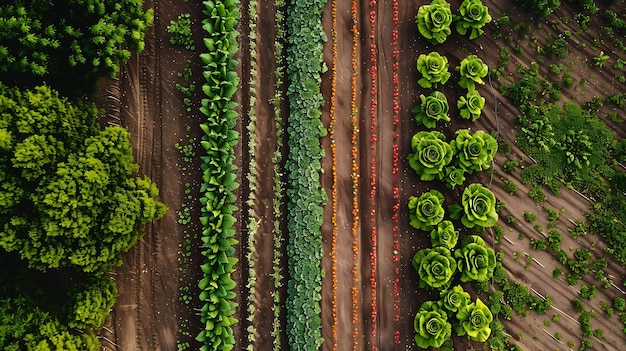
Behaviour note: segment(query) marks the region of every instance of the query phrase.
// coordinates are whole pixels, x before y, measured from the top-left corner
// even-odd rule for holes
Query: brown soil
[[[470,43],[453,33],[446,43],[435,47],[422,40],[413,21],[419,5],[414,1],[399,1],[400,98],[399,155],[400,212],[399,227],[400,322],[393,322],[393,277],[392,202],[393,87],[392,78],[392,1],[377,1],[377,23],[374,29],[378,60],[376,172],[377,178],[376,217],[370,218],[372,206],[369,196],[370,146],[370,44],[369,1],[359,1],[358,101],[360,128],[360,229],[358,258],[361,307],[357,312],[359,337],[353,339],[352,308],[352,180],[350,103],[352,66],[351,61],[352,42],[350,1],[337,0],[336,123],[337,187],[337,350],[366,349],[393,350],[394,331],[400,331],[400,350],[416,349],[413,339],[413,318],[421,302],[435,298],[434,294],[418,288],[418,277],[410,262],[417,250],[430,246],[429,238],[408,226],[407,199],[433,188],[441,189],[436,183],[421,183],[406,161],[412,135],[419,130],[410,114],[420,95],[431,92],[419,87],[415,63],[419,54],[436,50],[447,55],[452,71],[470,52],[478,55],[491,67],[498,66],[500,46],[508,45],[512,55],[507,71],[516,72],[516,68],[540,57],[522,40],[522,55],[513,54],[513,45],[487,34]],[[184,195],[184,185],[199,174],[181,171],[181,154],[172,146],[187,134],[199,137],[196,112],[191,123],[186,119],[182,96],[173,86],[187,59],[192,59],[198,91],[202,77],[195,53],[174,47],[168,41],[166,25],[179,14],[188,12],[197,20],[203,18],[198,4],[165,2],[148,0],[145,5],[155,9],[155,26],[148,32],[145,51],[124,65],[119,81],[107,82],[120,103],[102,98],[110,113],[109,122],[129,127],[140,172],[151,177],[161,188],[161,200],[171,207],[165,218],[148,227],[142,241],[124,257],[124,265],[115,272],[120,294],[106,329],[102,331],[103,345],[113,350],[175,350],[180,322],[189,318],[192,338],[200,327],[194,312],[178,300],[180,286],[191,286],[191,295],[196,296],[197,264],[200,258],[196,248],[189,271],[179,272],[178,245],[184,240],[183,227],[176,222]],[[509,76],[477,88],[487,100],[482,117],[473,124],[457,118],[456,99],[465,92],[455,84],[459,77],[454,71],[448,84],[440,89],[449,97],[452,121],[439,129],[451,138],[455,130],[468,127],[486,130],[498,129],[502,137],[513,144],[513,153],[507,157],[497,156],[494,175],[482,174],[469,179],[491,186],[497,197],[507,204],[501,216],[512,215],[518,219],[511,226],[500,220],[508,238],[495,248],[504,250],[504,263],[511,281],[521,281],[541,294],[553,296],[555,308],[543,316],[516,317],[504,323],[511,335],[523,334],[522,340],[515,340],[525,350],[567,349],[551,337],[557,332],[578,347],[581,334],[571,302],[579,289],[551,278],[553,268],[559,265],[548,254],[530,249],[528,239],[518,240],[518,232],[528,237],[541,237],[532,227],[537,224],[547,227],[545,211],[526,196],[529,189],[521,183],[519,172],[508,174],[500,168],[507,159],[529,159],[514,145],[517,111],[498,91],[500,83],[509,81]],[[252,186],[243,176],[251,170],[245,133],[237,149],[240,208],[237,225],[244,229],[249,208],[261,223],[254,235],[256,280],[254,300],[247,302],[247,232],[240,229],[237,273],[240,324],[235,328],[239,350],[248,346],[247,327],[255,330],[254,350],[272,350],[272,289],[273,225],[272,200],[274,195],[272,161],[276,133],[273,106],[269,103],[275,92],[274,21],[275,7],[259,0],[257,23],[257,55],[253,59],[247,49],[247,16],[240,21],[240,74],[242,84],[239,95],[241,121],[237,127],[243,131],[249,120],[251,63],[256,59],[256,169],[258,181],[251,208],[244,203]],[[585,69],[585,58],[596,54],[588,47],[570,44],[572,76],[575,82],[588,79],[564,98],[584,102],[595,96],[620,90],[612,83],[617,72],[606,67],[602,70]],[[545,206],[560,212],[557,228],[563,233],[563,248],[587,247],[600,257],[604,245],[598,237],[588,236],[574,240],[565,233],[572,221],[581,220],[590,203],[565,187],[559,197],[549,196]],[[620,293],[613,288],[601,291],[585,308],[595,310],[598,315],[591,326],[605,330],[604,340],[593,339],[596,349],[611,350],[623,343],[622,323],[604,318],[596,302],[609,301]],[[329,253],[321,262],[327,273],[323,282],[322,315],[323,350],[332,350],[332,258]],[[371,337],[370,278],[371,224],[377,227],[377,289],[378,321],[376,338]],[[326,154],[322,184],[327,190],[332,187],[330,138],[322,139]],[[332,234],[332,203],[327,204],[323,229],[325,252],[330,253]],[[322,118],[327,127],[329,122],[330,75],[325,74],[322,88],[326,101]],[[624,279],[621,267],[612,263],[606,271],[618,286]],[[520,189],[514,197],[502,190],[502,176],[517,183]],[[500,17],[508,5],[485,1],[494,20]],[[572,37],[573,42],[590,42],[598,33],[586,32]],[[481,349],[481,345],[454,339],[456,349]],[[539,214],[539,222],[530,225],[522,219],[524,210]],[[330,2],[324,15],[325,30],[331,39]],[[252,323],[246,322],[248,302],[254,305],[256,317]],[[541,31],[533,29],[532,33],[542,39],[551,28],[547,22]],[[545,328],[543,321],[559,313],[561,320]],[[330,68],[332,61],[331,45],[326,46],[324,58]],[[573,23],[557,25],[559,30],[578,30]],[[526,270],[524,251],[536,259]],[[460,190],[447,193],[450,202],[459,198]],[[623,137],[625,129],[614,122],[611,126]],[[529,16],[515,15],[514,22],[530,21]],[[196,21],[196,43],[201,43],[202,34]],[[248,1],[241,1],[241,14],[247,13]],[[611,43],[603,43],[601,49],[611,53]],[[522,253],[519,260],[514,260],[515,251]],[[461,1],[451,0],[453,10]],[[586,284],[597,283],[591,276]]]

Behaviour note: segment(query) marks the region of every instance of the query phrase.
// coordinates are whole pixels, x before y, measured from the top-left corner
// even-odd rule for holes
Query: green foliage
[[[516,0],[521,6],[522,8],[533,12],[542,17],[544,17],[550,14],[556,10],[561,5],[560,0]]]
[[[482,4],[481,0],[465,0],[460,4],[459,11],[460,15],[453,14],[457,32],[461,35],[465,35],[469,30],[470,34],[469,39],[472,40],[482,35],[484,31],[482,29],[486,24],[492,20],[492,19],[488,12],[488,8]]]
[[[505,178],[502,179],[503,183],[503,190],[512,195],[513,195],[517,192],[518,188],[517,184],[510,180]]]
[[[412,261],[413,266],[418,272],[420,279],[419,283],[420,287],[430,289],[446,289],[448,286],[453,275],[457,268],[457,264],[450,251],[446,247],[438,247],[422,249],[415,254]]]
[[[430,232],[431,242],[432,247],[441,246],[445,247],[449,249],[453,249],[456,245],[457,241],[459,237],[459,231],[455,230],[454,225],[451,221],[445,220],[437,224],[437,226]]]
[[[615,297],[613,300],[612,304],[614,309],[619,312],[621,312],[625,310],[626,308],[626,299],[625,299],[621,297]]]
[[[321,262],[323,251],[321,230],[323,207],[326,202],[326,195],[320,183],[321,161],[323,154],[319,139],[327,133],[320,119],[323,97],[320,90],[321,80],[320,74],[326,70],[323,59],[323,42],[327,40],[320,20],[326,0],[300,2],[290,2],[287,7],[287,51],[286,64],[289,81],[287,96],[290,108],[287,121],[288,145],[289,152],[286,164],[288,189],[286,195],[288,201],[287,225],[289,241],[287,247],[289,279],[286,303],[287,317],[286,331],[290,350],[316,350],[322,345],[320,310],[322,275]]]
[[[119,71],[120,63],[129,60],[132,51],[142,51],[144,47],[144,40],[147,29],[153,22],[153,10],[143,10],[143,0],[123,0],[119,1],[105,0],[68,0],[49,2],[26,0],[2,7],[0,14],[0,80],[6,83],[29,86],[46,82],[57,89],[78,95],[82,95],[86,89],[92,89],[94,84],[101,76],[114,77]]]
[[[440,84],[445,84],[450,77],[448,59],[437,52],[430,52],[428,55],[420,54],[417,61],[417,70],[422,76],[417,83],[423,88],[427,88],[436,87]]]
[[[474,281],[486,281],[492,278],[496,264],[495,253],[490,247],[488,247],[482,238],[476,235],[470,235],[462,241],[460,249],[456,250],[454,255],[457,259],[458,265],[458,269],[461,273],[461,282]]]
[[[471,300],[470,294],[466,292],[461,285],[457,285],[447,290],[442,290],[440,294],[440,301],[442,302],[442,306],[449,312],[453,313],[465,309]]]
[[[488,66],[479,58],[475,55],[469,55],[460,62],[460,65],[455,68],[460,74],[459,85],[463,88],[470,90],[475,89],[475,84],[485,84],[482,78],[486,76],[488,72]]]
[[[167,28],[167,32],[171,34],[170,39],[170,43],[176,45],[180,45],[184,47],[189,50],[195,50],[195,44],[192,37],[191,22],[189,13],[186,13],[179,15],[177,21],[171,21]]]
[[[488,189],[478,183],[474,183],[466,187],[462,195],[461,206],[457,204],[452,205],[449,209],[453,218],[458,218],[463,213],[461,220],[464,226],[468,228],[481,227],[491,227],[497,222],[498,218],[496,211],[496,202],[495,195]]]
[[[41,270],[52,268],[71,267],[82,272],[103,273],[121,262],[121,254],[129,250],[138,240],[142,226],[164,215],[166,207],[156,200],[158,189],[148,178],[131,178],[138,166],[133,161],[128,132],[120,127],[110,127],[101,132],[94,123],[97,111],[93,105],[81,103],[73,104],[59,97],[56,92],[46,87],[25,91],[0,85],[3,98],[0,104],[0,125],[12,134],[12,144],[2,152],[7,162],[0,163],[0,176],[3,180],[2,192],[4,199],[0,205],[1,219],[0,246],[8,251],[15,251],[34,268]]]
[[[471,135],[468,129],[460,129],[456,131],[456,138],[450,144],[453,152],[456,156],[455,163],[458,167],[463,169],[468,172],[481,171],[485,170],[491,167],[491,163],[498,149],[498,145],[496,139],[489,134],[481,130],[477,131]]]
[[[474,122],[480,117],[482,109],[485,103],[485,98],[481,96],[477,90],[469,90],[465,96],[461,96],[457,102],[457,107],[462,118],[470,120]]]
[[[411,144],[413,152],[408,155],[409,165],[415,170],[422,180],[429,181],[441,176],[445,172],[444,168],[451,162],[453,155],[452,147],[446,142],[444,133],[436,131],[427,132],[422,130],[412,137]]]
[[[411,226],[419,230],[430,231],[443,220],[445,211],[443,207],[444,201],[443,195],[438,190],[430,190],[429,192],[423,193],[420,197],[410,196],[408,204],[410,223]]]
[[[448,102],[446,96],[442,93],[438,91],[434,91],[428,97],[423,94],[420,94],[421,104],[412,109],[413,116],[418,125],[423,125],[428,128],[435,128],[437,122],[439,121],[450,122],[450,118],[448,114],[449,108]]]
[[[546,45],[544,51],[547,56],[553,59],[558,59],[563,60],[569,56],[568,43],[566,39],[562,37],[556,39],[551,43]]]
[[[433,44],[440,44],[444,42],[451,33],[452,14],[450,8],[450,4],[444,0],[433,0],[430,4],[420,6],[416,18],[416,23],[420,34]]]
[[[202,246],[204,259],[201,265],[203,276],[198,285],[201,291],[199,298],[203,305],[200,311],[200,320],[204,327],[196,337],[204,349],[232,350],[235,343],[232,326],[238,321],[233,316],[236,310],[235,295],[234,290],[236,283],[230,276],[236,263],[234,244],[236,244],[234,224],[236,220],[233,214],[236,209],[234,191],[239,186],[236,180],[236,168],[233,164],[234,156],[234,148],[238,140],[238,133],[234,130],[237,117],[236,104],[231,100],[240,82],[235,69],[237,62],[232,58],[237,50],[237,34],[236,27],[240,16],[236,1],[203,1],[205,18],[202,23],[205,34],[204,42],[207,52],[200,55],[203,65],[205,81],[202,87],[205,97],[202,101],[201,111],[206,119],[200,126],[204,134],[200,143],[207,155],[202,156],[201,169],[203,173],[200,202],[201,206]]]
[[[437,302],[429,301],[422,304],[414,319],[415,341],[418,347],[425,349],[431,347],[441,347],[451,336],[452,327],[448,320],[448,316],[445,310]]]
[[[456,315],[459,322],[455,326],[455,330],[459,336],[467,335],[472,340],[484,342],[488,339],[491,333],[490,324],[493,319],[493,315],[487,306],[478,298],[475,303],[468,304],[464,309],[459,309]]]
[[[73,285],[68,292],[68,300],[64,306],[67,311],[68,321],[68,326],[72,328],[77,328],[82,330],[101,327],[105,322],[110,310],[114,305],[118,292],[115,282],[110,279],[92,279],[86,282]]]

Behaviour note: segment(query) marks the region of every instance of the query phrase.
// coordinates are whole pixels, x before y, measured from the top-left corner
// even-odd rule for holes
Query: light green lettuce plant
[[[445,84],[450,77],[448,61],[446,57],[441,55],[437,52],[432,52],[427,55],[421,53],[417,61],[417,71],[422,74],[422,78],[418,80],[418,83],[421,87],[426,88],[437,87],[438,83]]]
[[[461,274],[461,282],[474,281],[486,281],[492,278],[496,264],[495,251],[486,245],[485,241],[480,236],[474,235],[470,235],[463,240],[459,249],[454,252],[457,259],[458,269]]]
[[[429,181],[441,176],[445,173],[444,168],[452,161],[453,153],[451,146],[447,142],[443,133],[436,131],[422,131],[417,133],[412,137],[411,144],[413,152],[408,155],[409,164],[417,173],[422,181]]]
[[[455,160],[457,167],[465,169],[468,172],[481,171],[491,167],[491,163],[498,149],[498,144],[496,139],[489,134],[481,130],[476,131],[473,135],[468,129],[461,129],[456,131],[456,138],[449,144],[456,156]]]
[[[427,301],[422,304],[414,319],[415,341],[418,347],[425,349],[432,347],[438,348],[451,337],[452,326],[448,321],[448,316],[445,310],[437,302],[431,301]]]
[[[455,325],[455,330],[458,335],[461,336],[467,335],[470,339],[481,342],[485,342],[488,338],[491,332],[490,326],[489,326],[493,319],[493,315],[487,306],[478,298],[475,303],[468,304],[465,308],[459,309],[456,316],[459,323]]]
[[[460,112],[461,117],[472,121],[476,121],[480,117],[482,109],[485,103],[485,98],[481,96],[477,90],[473,89],[469,90],[465,96],[461,96],[457,102],[457,106]]]
[[[460,216],[462,224],[469,229],[477,227],[483,228],[495,225],[498,220],[498,215],[495,209],[496,203],[495,195],[488,189],[478,183],[473,183],[464,189],[461,201],[461,206],[454,204],[449,206],[450,216],[454,219],[458,219]],[[461,218],[461,213],[464,215]]]
[[[472,40],[483,34],[482,26],[483,28],[486,23],[490,22],[492,19],[488,12],[488,8],[482,4],[481,0],[465,0],[460,4],[459,11],[460,15],[454,14],[453,18],[455,22],[457,32],[461,35],[465,35],[470,30],[470,35],[469,39]]]
[[[470,302],[471,298],[469,294],[459,285],[458,285],[446,290],[445,290],[440,293],[440,300],[443,306],[447,311],[452,312],[457,312],[458,310],[465,309]]]
[[[432,247],[442,246],[452,250],[455,247],[459,237],[459,232],[454,228],[454,224],[449,220],[445,220],[436,225],[438,226],[430,232],[431,241]]]
[[[428,128],[435,128],[437,122],[439,121],[450,122],[450,118],[448,114],[449,108],[448,102],[446,96],[439,91],[434,91],[428,96],[421,94],[420,96],[421,104],[416,106],[412,111],[414,117],[418,125],[423,125]]]
[[[433,44],[441,43],[445,42],[447,36],[451,34],[452,12],[451,14],[450,4],[444,0],[433,0],[430,4],[420,6],[416,19],[416,23],[419,31],[423,36]]]
[[[439,223],[443,220],[445,212],[443,207],[444,199],[443,195],[438,190],[431,190],[423,194],[420,197],[410,196],[408,204],[409,211],[410,225],[419,230],[430,231]]]
[[[418,251],[413,257],[412,264],[417,271],[420,279],[419,282],[420,287],[428,289],[434,288],[437,289],[447,289],[451,279],[457,268],[457,264],[451,253],[447,248],[439,246],[440,247],[426,248]]]
[[[482,78],[486,76],[488,72],[488,66],[479,58],[475,55],[469,55],[461,61],[459,66],[456,67],[456,69],[460,74],[459,85],[464,88],[471,90],[475,89],[475,84],[485,84]]]
[[[465,174],[468,172],[464,168],[460,168],[455,166],[449,166],[445,168],[445,173],[444,177],[439,179],[444,181],[445,185],[450,189],[454,189],[456,186],[460,186],[464,183],[466,179]]]

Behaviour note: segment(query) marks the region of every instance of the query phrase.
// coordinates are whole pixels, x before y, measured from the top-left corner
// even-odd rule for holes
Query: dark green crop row
[[[237,0],[216,1],[203,1],[206,17],[203,21],[203,28],[206,32],[204,42],[207,52],[200,55],[203,65],[205,82],[201,88],[206,96],[202,101],[201,111],[207,119],[200,125],[204,133],[201,144],[207,155],[201,156],[202,162],[203,181],[201,188],[201,197],[202,253],[207,259],[201,266],[204,277],[198,284],[201,290],[200,299],[205,305],[201,308],[201,320],[204,327],[196,339],[202,343],[200,351],[217,350],[232,350],[235,343],[232,327],[237,321],[233,316],[237,304],[233,301],[235,297],[235,283],[230,275],[237,260],[234,256],[235,234],[233,213],[236,209],[234,203],[236,199],[233,192],[239,185],[235,182],[234,147],[238,140],[238,134],[234,129],[237,115],[232,97],[238,88],[239,78],[234,70],[237,62],[231,58],[237,50],[237,33],[235,29],[240,15],[237,6]]]
[[[289,154],[286,161],[288,210],[287,223],[289,240],[287,248],[289,280],[286,304],[287,314],[286,329],[290,351],[318,350],[322,344],[320,311],[321,289],[323,271],[321,267],[323,253],[321,229],[323,206],[328,199],[320,183],[321,159],[324,153],[320,145],[320,139],[326,132],[320,119],[323,100],[320,90],[321,74],[326,69],[322,59],[323,43],[326,39],[322,26],[321,16],[326,0],[291,1],[287,9],[287,72],[290,84],[287,91],[290,111],[287,125]]]

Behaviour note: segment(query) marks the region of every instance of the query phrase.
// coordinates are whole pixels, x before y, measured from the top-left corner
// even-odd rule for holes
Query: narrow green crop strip
[[[287,247],[289,280],[286,304],[287,314],[287,322],[286,329],[290,350],[318,350],[322,343],[320,314],[321,288],[323,273],[321,262],[323,254],[321,229],[323,210],[327,197],[320,183],[321,159],[324,154],[319,140],[326,132],[320,119],[323,99],[320,89],[321,75],[326,69],[322,59],[323,43],[326,39],[320,19],[326,0],[290,2],[287,9],[287,72],[290,83],[287,92],[290,110],[287,127],[289,154],[285,164],[288,175],[287,193],[288,203],[287,226],[290,239]]]
[[[233,192],[237,187],[234,160],[234,147],[238,140],[238,133],[234,130],[237,114],[232,97],[236,91],[239,83],[239,78],[234,69],[237,63],[232,57],[237,50],[237,33],[235,29],[240,16],[237,6],[238,0],[216,1],[203,1],[205,7],[203,25],[205,33],[204,42],[207,52],[200,55],[203,65],[205,82],[201,88],[206,96],[202,101],[201,111],[207,118],[200,126],[204,133],[200,144],[206,152],[206,156],[201,156],[203,177],[200,202],[201,206],[202,241],[203,255],[207,258],[201,266],[204,277],[198,284],[201,290],[200,299],[204,304],[200,312],[204,328],[195,339],[202,343],[200,351],[217,350],[229,351],[233,349],[235,342],[232,327],[237,321],[233,316],[236,307],[234,287],[235,283],[230,275],[237,260],[234,256],[235,234],[233,213],[236,209],[234,204],[236,198]]]

